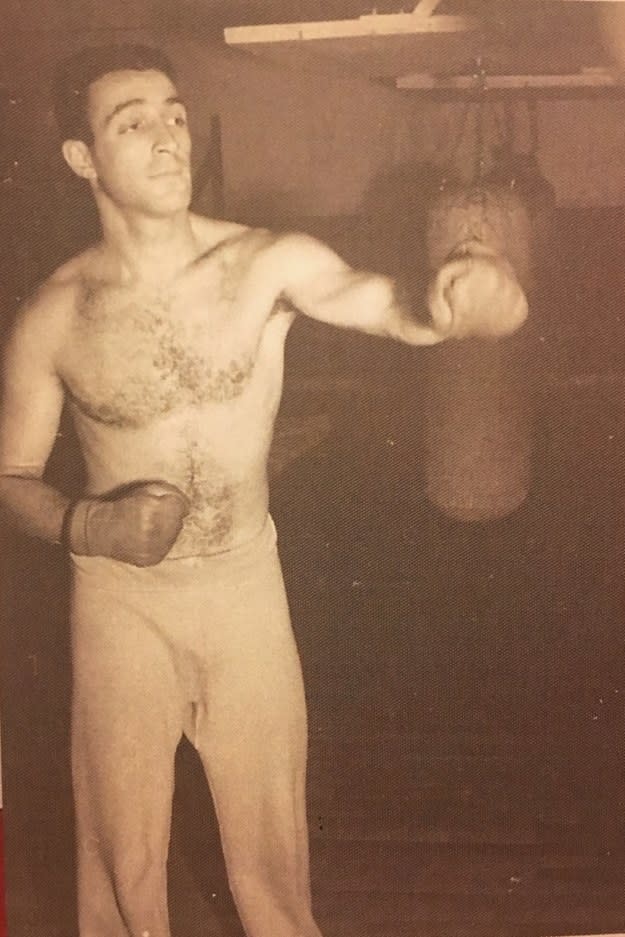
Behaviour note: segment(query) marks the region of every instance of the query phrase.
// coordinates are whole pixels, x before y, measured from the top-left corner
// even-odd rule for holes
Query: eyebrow
[[[146,104],[147,100],[144,98],[134,98],[119,103],[105,118],[105,126],[108,126],[113,119],[122,111],[133,106]],[[166,99],[164,103],[167,105],[178,104],[185,106],[184,101],[178,96],[171,96]]]

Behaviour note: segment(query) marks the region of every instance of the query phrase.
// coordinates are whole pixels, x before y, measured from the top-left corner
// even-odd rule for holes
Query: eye
[[[174,125],[178,127],[183,127],[187,126],[187,120],[186,115],[182,114],[177,114],[170,120]]]
[[[128,123],[122,125],[119,130],[120,134],[124,134],[130,132],[134,132],[140,129],[143,125],[144,121],[139,118]]]

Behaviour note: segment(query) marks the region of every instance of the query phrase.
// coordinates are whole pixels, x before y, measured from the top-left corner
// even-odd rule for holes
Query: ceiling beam
[[[307,22],[254,26],[229,27],[224,30],[225,42],[233,46],[261,43],[272,43],[345,38],[467,32],[479,28],[479,21],[473,17],[461,16],[416,16],[412,13],[402,14],[374,14],[361,16],[359,19],[315,22]]]
[[[474,76],[467,75],[439,78],[429,74],[417,73],[396,78],[396,87],[401,90],[487,92],[492,90],[559,89],[592,88],[611,88],[617,86],[617,82],[606,69],[589,69],[573,74],[561,74],[489,75],[484,79],[484,83],[478,85]]]

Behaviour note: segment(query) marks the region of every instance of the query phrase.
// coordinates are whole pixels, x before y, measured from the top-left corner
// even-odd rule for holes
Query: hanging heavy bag
[[[525,327],[506,338],[474,338],[448,342],[428,351],[426,385],[425,469],[427,498],[448,516],[463,521],[485,521],[502,518],[516,510],[525,500],[529,491],[532,439],[530,406],[523,376],[527,365]],[[427,233],[429,266],[434,271],[474,240],[496,255],[506,258],[512,265],[522,286],[527,290],[531,281],[531,225],[529,213],[520,195],[509,185],[480,183],[467,187],[458,187],[442,192],[430,207]],[[492,316],[506,315],[506,310],[494,310]]]

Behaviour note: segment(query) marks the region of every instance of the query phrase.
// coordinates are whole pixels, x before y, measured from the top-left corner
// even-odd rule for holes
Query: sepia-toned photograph
[[[282,0],[5,0],[0,35],[0,887],[1,937],[625,937],[625,0]]]

